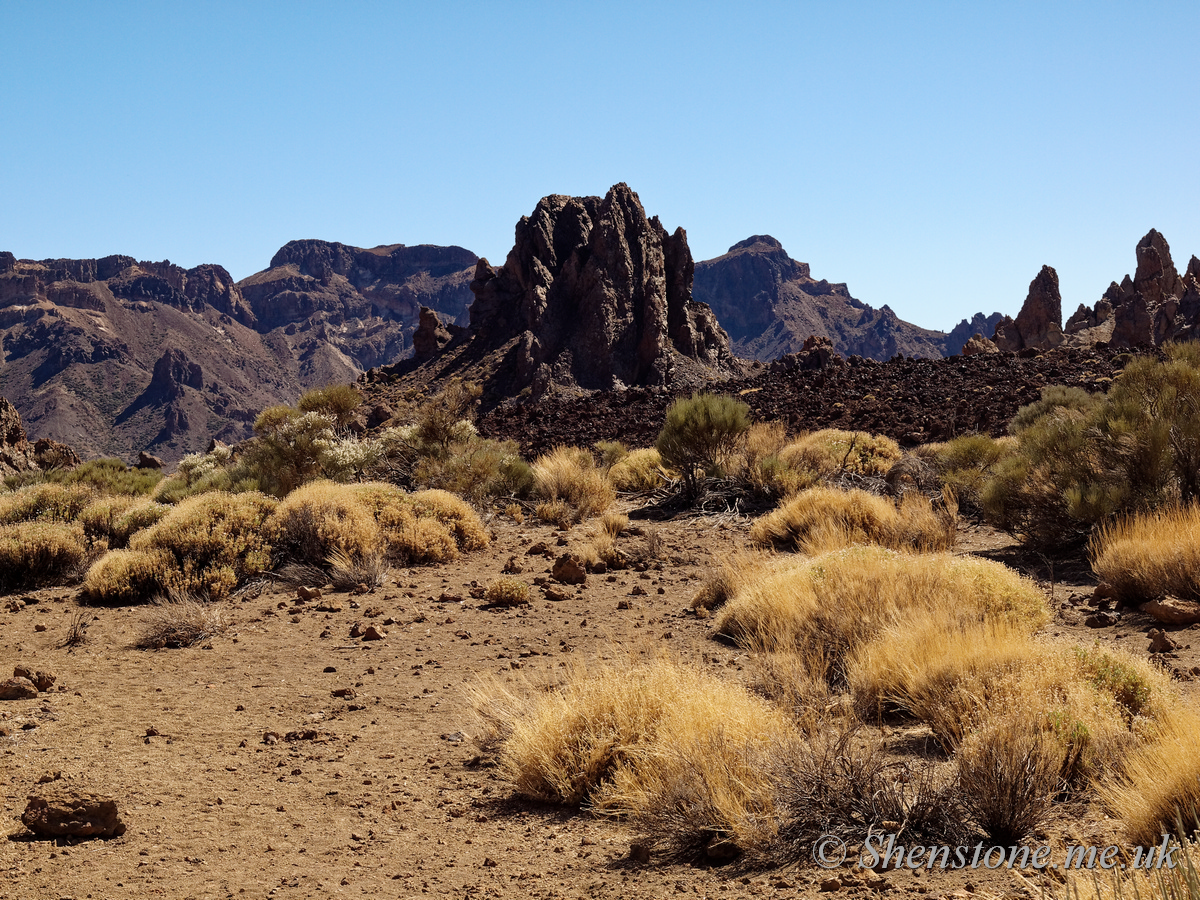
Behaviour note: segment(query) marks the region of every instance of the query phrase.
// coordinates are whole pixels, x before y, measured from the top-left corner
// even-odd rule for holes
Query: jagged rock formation
[[[648,219],[636,194],[624,183],[613,186],[604,198],[551,195],[540,200],[531,216],[522,217],[516,228],[515,245],[499,269],[480,259],[470,286],[476,298],[470,309],[470,339],[495,348],[515,340],[511,355],[515,371],[514,389],[529,386],[538,397],[552,384],[568,384],[590,389],[669,383],[678,365],[697,365],[727,373],[740,370],[730,350],[728,337],[707,305],[692,301],[693,262],[682,227],[669,235],[656,217]]]
[[[966,355],[966,346],[974,336],[978,336],[994,347],[991,341],[982,336],[993,334],[998,323],[1005,318],[1001,313],[995,312],[986,317],[981,313],[976,313],[970,320],[963,318],[946,336],[943,343],[944,356]]]
[[[459,248],[390,246],[366,250],[318,241],[294,241],[278,251],[269,269],[239,284],[219,265],[202,265],[188,270],[168,262],[142,262],[120,254],[93,260],[19,260],[10,252],[0,253],[0,387],[37,431],[76,447],[86,456],[115,455],[132,462],[143,449],[174,463],[186,452],[202,450],[214,437],[232,443],[250,436],[257,413],[266,406],[294,402],[306,388],[354,380],[363,370],[401,357],[416,326],[421,302],[450,309],[448,316],[464,314],[476,256]]]
[[[1193,255],[1183,276],[1179,274],[1173,262],[1167,240],[1152,228],[1136,245],[1137,268],[1133,277],[1126,275],[1118,285],[1114,280],[1092,310],[1082,304],[1066,323],[1065,331],[1075,342],[1108,341],[1115,347],[1156,346],[1166,341],[1200,338],[1200,261]]]
[[[20,414],[14,405],[4,397],[0,397],[0,477],[27,471],[57,468],[70,468],[80,464],[80,460],[71,448],[63,444],[44,438],[31,443],[28,439]],[[0,255],[0,269],[5,260]]]
[[[984,338],[982,334],[977,332],[962,346],[960,353],[963,357],[984,354],[999,353],[999,349],[993,341]]]
[[[413,337],[413,359],[422,362],[432,358],[450,341],[452,335],[443,325],[437,313],[429,308],[422,305],[419,314],[419,323]]]
[[[965,319],[950,335],[904,322],[886,305],[877,310],[851,296],[846,285],[812,278],[809,265],[792,259],[776,239],[768,235],[754,235],[732,246],[723,256],[696,264],[694,297],[708,304],[730,336],[735,354],[767,362],[802,350],[804,342],[812,335],[828,338],[838,353],[885,361],[898,354],[935,358],[958,353],[970,335],[996,319],[978,314],[968,324]]]
[[[996,325],[993,339],[999,350],[1010,352],[1017,352],[1024,349],[1047,350],[1063,343],[1064,338],[1058,277],[1056,271],[1049,266],[1044,266],[1030,284],[1026,299],[1015,321],[1006,316]]]

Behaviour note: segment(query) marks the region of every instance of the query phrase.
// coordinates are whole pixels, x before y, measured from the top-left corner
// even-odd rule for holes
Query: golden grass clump
[[[702,610],[713,610],[722,606],[734,596],[755,576],[762,573],[772,558],[769,554],[759,551],[740,551],[718,556],[708,575],[692,598],[691,604],[693,609]]]
[[[896,441],[886,436],[832,429],[823,429],[816,432],[798,437],[778,452],[778,458],[789,467],[810,470],[822,475],[831,475],[841,471],[862,475],[882,476],[903,455]]]
[[[795,734],[785,714],[743,687],[672,660],[660,659],[595,670],[572,669],[563,685],[530,699],[496,696],[503,688],[479,691],[475,704],[501,740],[501,768],[519,794],[549,802],[589,805],[598,811],[644,817],[680,801],[680,782],[700,786],[687,801],[697,806],[686,818],[705,818],[705,830],[727,836],[743,848],[761,843],[771,826],[771,783],[761,760],[766,751],[792,739]]]
[[[388,557],[409,565],[441,562],[456,558],[460,551],[471,551],[487,547],[490,541],[482,522],[469,504],[452,494],[436,489],[407,494],[393,485],[381,482],[349,486],[368,506],[382,530]]]
[[[518,579],[510,577],[500,577],[488,585],[485,594],[485,599],[487,603],[497,606],[513,606],[524,605],[529,602],[530,592],[529,586],[524,582]]]
[[[934,510],[929,499],[915,492],[905,493],[898,508],[891,500],[857,489],[846,491],[830,487],[816,487],[798,493],[771,512],[759,518],[751,528],[750,539],[760,545],[809,553],[818,553],[858,543],[871,543],[896,549],[945,550],[953,546],[956,532],[955,508],[952,504],[940,512]]]
[[[1125,754],[1113,771],[1099,780],[1097,787],[1099,794],[1114,816],[1120,818],[1128,839],[1142,847],[1158,844],[1163,834],[1178,834],[1180,824],[1186,834],[1192,834],[1200,825],[1200,748],[1196,737],[1200,732],[1200,711],[1189,705],[1177,705],[1160,720],[1149,738]]]
[[[538,458],[533,465],[535,479],[534,496],[542,501],[556,505],[556,510],[561,518],[561,503],[570,508],[572,521],[580,521],[603,513],[615,501],[616,494],[612,484],[604,472],[597,468],[590,452],[583,449],[560,446]],[[540,504],[538,515],[542,517]],[[555,524],[566,524],[560,521]]]
[[[166,515],[171,507],[144,497],[125,495],[105,495],[96,499],[81,511],[78,518],[89,538],[94,540],[105,539],[111,549],[125,548],[133,534],[155,524]]]
[[[1111,586],[1117,598],[1126,603],[1135,605],[1170,594],[1187,599],[1200,599],[1200,506],[1181,507],[1176,506],[1145,514],[1135,515],[1113,523],[1099,526],[1091,541],[1090,550],[1093,569],[1102,580]]]
[[[383,546],[382,530],[376,520],[373,509],[360,492],[349,486],[323,480],[310,482],[292,491],[276,507],[267,528],[272,535],[276,559],[322,564],[336,551],[353,558],[361,558]]]
[[[0,526],[0,588],[7,590],[20,589],[60,581],[78,570],[85,559],[87,544],[83,528],[77,524],[51,520],[36,520]]]
[[[153,548],[141,550],[118,549],[109,551],[90,567],[83,583],[82,598],[85,603],[99,605],[125,605],[143,603],[167,591],[167,575],[176,569],[176,560],[168,550]]]
[[[1033,631],[1050,618],[1042,593],[1030,582],[997,562],[945,554],[904,553],[871,546],[856,546],[811,558],[781,557],[744,585],[714,618],[713,632],[735,639],[744,646],[766,651],[795,650],[803,654],[813,653],[827,661],[832,676],[840,679],[843,658],[894,623],[902,623],[925,611],[957,622],[1009,620]]]
[[[62,522],[74,521],[96,495],[94,488],[86,484],[63,484],[52,482],[45,482],[31,485],[0,495],[0,526],[39,519]]]
[[[643,448],[630,451],[612,464],[608,471],[608,479],[616,490],[624,492],[642,492],[655,490],[662,485],[667,476],[659,451],[654,448]]]
[[[213,492],[194,496],[182,501],[155,525],[135,534],[130,543],[131,550],[166,550],[175,560],[163,577],[163,586],[168,590],[220,599],[245,580],[269,568],[272,548],[266,523],[278,501],[257,492],[235,494]]]

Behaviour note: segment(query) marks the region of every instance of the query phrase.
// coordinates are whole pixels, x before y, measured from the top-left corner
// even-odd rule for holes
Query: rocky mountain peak
[[[1036,277],[1031,281],[1026,299],[1015,321],[1007,317],[996,325],[994,341],[1000,350],[1015,352],[1028,348],[1042,350],[1049,349],[1062,343],[1064,339],[1062,324],[1061,297],[1057,272],[1050,266],[1044,265]]]

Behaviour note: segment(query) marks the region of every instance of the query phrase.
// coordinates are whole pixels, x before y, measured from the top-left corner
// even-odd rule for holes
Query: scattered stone
[[[497,867],[497,862],[490,857],[485,857],[483,862],[483,866],[488,867]]]
[[[22,677],[16,677],[0,682],[0,700],[19,700],[36,698],[38,690],[35,684],[29,679]]]
[[[633,608],[631,603],[627,600],[619,600],[617,606],[617,610],[629,610]]]
[[[834,892],[839,891],[842,887],[841,881],[835,878],[820,880],[818,888],[820,892]]]
[[[30,795],[27,807],[22,815],[23,824],[36,834],[51,837],[115,837],[124,833],[127,826],[121,821],[115,800],[91,793],[66,789]]]
[[[552,585],[548,585],[544,587],[544,596],[547,601],[556,602],[562,602],[571,599],[571,595],[559,587]]]
[[[962,356],[969,356],[981,354],[998,353],[999,349],[996,344],[986,338],[980,333],[975,333],[963,346],[960,352]]]
[[[438,597],[437,602],[445,604],[446,603],[461,603],[465,602],[464,598],[460,595],[448,592],[444,592]]]
[[[587,578],[587,574],[584,568],[572,554],[566,553],[559,557],[554,563],[551,574],[553,578],[561,583],[575,585],[585,584]]]
[[[1092,628],[1097,628],[1110,627],[1116,625],[1118,620],[1116,616],[1109,612],[1098,612],[1087,617],[1084,622],[1085,626]]]
[[[650,862],[650,847],[641,843],[635,843],[630,845],[629,856],[629,860],[633,862],[645,864]]]
[[[281,736],[275,732],[269,731],[263,733],[263,743],[267,745],[273,745],[279,742]]]
[[[639,585],[635,585],[630,592],[631,596],[643,596],[647,595],[647,591],[643,587]]]
[[[516,555],[509,557],[502,570],[502,574],[522,574],[524,570],[524,566],[518,561]]]
[[[381,640],[385,637],[385,633],[380,631],[375,625],[370,625],[362,632],[362,639],[365,641],[372,641]]]
[[[38,785],[47,784],[62,779],[62,771],[56,771],[42,775],[37,782]]]
[[[1141,605],[1139,610],[1160,622],[1171,625],[1189,625],[1200,622],[1200,603],[1168,596],[1158,600],[1150,601]]]
[[[1148,649],[1151,654],[1169,653],[1179,649],[1179,645],[1168,636],[1167,633],[1159,629],[1153,629],[1147,634],[1151,641]]]
[[[332,666],[326,666],[323,670],[324,673],[336,673],[337,671],[336,667]]]
[[[331,694],[332,696],[348,700],[352,700],[357,696],[353,688],[345,687],[347,688],[332,689]]]
[[[341,612],[343,608],[339,603],[331,600],[325,600],[314,609],[319,612],[325,612],[332,613]]]
[[[39,633],[47,631],[47,625],[39,623],[35,625],[34,631]]]
[[[303,602],[320,599],[322,596],[322,591],[318,588],[313,587],[299,586],[296,591],[297,599]]]
[[[143,450],[139,452],[139,458],[135,468],[141,469],[160,470],[165,468],[166,464],[164,460]]]
[[[349,636],[352,638],[360,637],[365,632],[361,622],[356,622],[350,627]]]

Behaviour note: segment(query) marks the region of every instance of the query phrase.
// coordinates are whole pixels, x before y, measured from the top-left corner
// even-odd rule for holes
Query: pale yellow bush
[[[8,493],[0,494],[0,526],[39,519],[62,522],[74,521],[84,509],[97,495],[95,489],[89,485],[80,483],[68,484],[47,482],[30,485]]]
[[[81,566],[87,551],[87,542],[82,526],[45,518],[16,524],[0,525],[0,589],[7,590],[26,588],[51,583],[60,582]]]
[[[1166,508],[1099,526],[1092,539],[1090,549],[1093,568],[1099,577],[1112,587],[1117,597],[1128,604],[1135,605],[1169,594],[1188,599],[1200,599],[1200,506]]]
[[[602,514],[615,500],[615,490],[605,473],[596,467],[590,451],[560,446],[538,458],[534,464],[534,497],[549,503],[559,501],[569,507],[575,522]]]
[[[85,603],[104,605],[121,605],[142,603],[158,595],[164,595],[167,591],[168,576],[177,570],[175,557],[166,550],[154,548],[142,550],[111,550],[89,567],[83,584],[82,597]]]
[[[663,466],[661,456],[656,448],[643,448],[630,451],[613,464],[608,471],[608,479],[616,490],[626,492],[641,492],[655,490],[665,482],[667,474]]]
[[[126,495],[106,495],[93,500],[80,514],[78,520],[91,540],[105,539],[111,549],[124,548],[133,534],[158,522],[169,511],[170,507],[146,498]]]

